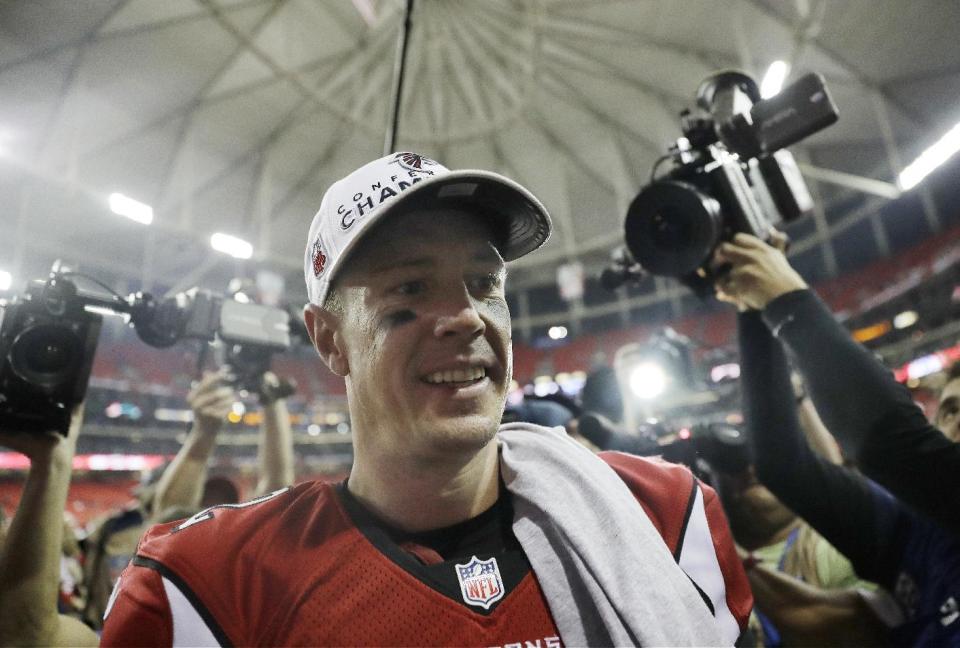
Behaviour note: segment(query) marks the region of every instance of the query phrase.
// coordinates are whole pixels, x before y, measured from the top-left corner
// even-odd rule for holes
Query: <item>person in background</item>
[[[849,559],[858,575],[892,592],[904,620],[888,636],[893,643],[915,645],[955,645],[960,639],[960,543],[955,530],[957,503],[950,485],[960,480],[960,472],[947,472],[960,447],[928,423],[907,393],[872,355],[850,338],[778,249],[754,237],[738,233],[732,242],[721,244],[715,260],[732,268],[718,283],[718,297],[737,305],[745,415],[759,480]],[[867,476],[883,478],[894,494],[860,474],[824,459],[811,449],[799,427],[786,353],[788,349],[828,430],[842,442],[846,439]],[[941,477],[937,493],[927,493],[930,477]],[[901,474],[892,477],[891,467],[899,465]]]
[[[136,504],[106,518],[91,533],[87,540],[88,551],[84,567],[88,601],[83,613],[83,620],[93,628],[100,630],[110,595],[117,579],[132,557],[142,534],[151,525],[188,517],[203,508],[219,504],[236,504],[240,499],[236,486],[227,478],[220,476],[208,478],[208,464],[216,445],[216,440],[237,397],[224,372],[207,372],[186,397],[195,417],[190,432],[174,459],[157,473],[156,478],[140,488]],[[255,497],[293,483],[293,446],[289,415],[284,399],[262,398],[263,412],[258,450],[259,477]],[[270,394],[279,379],[271,371],[263,375],[264,393]]]
[[[64,530],[63,513],[65,509],[77,439],[83,418],[83,407],[81,403],[74,410],[66,437],[54,432],[43,434],[0,431],[0,444],[25,455],[30,461],[30,467],[22,495],[8,532],[0,548],[0,645],[96,646],[97,635],[78,619],[58,612],[60,569]]]
[[[960,361],[956,361],[946,372],[946,380],[939,394],[937,409],[935,415],[935,424],[948,439],[955,443],[960,443]]]

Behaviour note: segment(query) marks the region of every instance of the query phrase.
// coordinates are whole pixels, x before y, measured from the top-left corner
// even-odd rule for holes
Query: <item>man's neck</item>
[[[499,495],[499,462],[497,441],[493,439],[478,452],[454,459],[448,458],[427,461],[393,456],[379,460],[357,455],[348,482],[348,488],[353,496],[376,515],[393,526],[408,531],[422,531],[449,526],[476,516],[494,505]]]

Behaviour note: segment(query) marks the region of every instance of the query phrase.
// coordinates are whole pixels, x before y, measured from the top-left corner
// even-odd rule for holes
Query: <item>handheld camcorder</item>
[[[71,278],[83,275],[63,270],[56,264],[48,279],[31,282],[24,293],[7,302],[0,301],[0,429],[36,433],[55,431],[66,435],[72,408],[84,398],[89,380],[104,311],[128,315],[139,337],[150,346],[166,348],[183,339],[208,341],[221,340],[236,354],[245,353],[259,357],[284,350],[290,346],[288,314],[280,309],[226,300],[208,291],[193,290],[164,299],[156,299],[148,293],[138,293],[125,298],[112,292],[109,296],[81,290]]]
[[[711,293],[717,270],[710,267],[711,256],[720,242],[731,239],[736,233],[748,233],[768,241],[772,227],[810,213],[813,202],[791,153],[783,149],[834,123],[839,115],[820,74],[807,74],[770,99],[762,100],[755,80],[740,72],[726,71],[709,76],[700,86],[695,97],[700,114],[681,113],[682,137],[658,163],[672,159],[673,169],[657,178],[655,165],[651,183],[642,188],[629,207],[625,221],[625,243],[633,260],[623,261],[618,276],[628,280],[633,261],[646,273],[678,278],[703,298]]]

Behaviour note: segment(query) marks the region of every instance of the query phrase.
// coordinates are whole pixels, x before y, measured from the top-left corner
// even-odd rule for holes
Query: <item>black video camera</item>
[[[84,299],[79,295],[75,283],[54,274],[47,282],[37,281],[31,282],[24,294],[8,303],[0,303],[0,428],[5,430],[39,432],[55,430],[66,436],[73,406],[83,400],[92,367],[102,321],[102,316],[87,311]]]
[[[839,116],[821,75],[807,74],[772,98],[762,100],[756,83],[744,73],[729,71],[711,75],[700,85],[695,99],[702,114],[680,113],[683,136],[659,162],[672,158],[675,168],[641,189],[630,205],[625,220],[625,242],[633,259],[645,272],[678,278],[702,297],[710,295],[717,272],[709,266],[716,245],[738,233],[749,233],[767,241],[774,225],[795,219],[812,211],[813,202],[792,155],[784,148],[834,123]],[[623,262],[624,269],[610,271],[624,282],[632,272],[628,262]]]
[[[183,339],[194,339],[209,342],[220,340],[230,348],[231,357],[256,357],[259,369],[272,353],[284,350],[290,346],[289,315],[285,310],[254,304],[243,304],[196,288],[159,301],[148,293],[139,293],[126,298],[112,292],[107,297],[79,290],[70,277],[83,275],[62,270],[57,263],[47,280],[32,281],[23,296],[6,303],[0,302],[0,429],[35,433],[57,431],[66,436],[71,409],[85,397],[102,319],[98,311],[128,315],[139,337],[150,346],[166,348]]]

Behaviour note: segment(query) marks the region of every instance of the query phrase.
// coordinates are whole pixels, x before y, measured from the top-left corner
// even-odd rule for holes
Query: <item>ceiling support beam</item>
[[[143,125],[121,134],[85,152],[85,157],[92,157],[100,155],[112,148],[126,144],[151,131],[162,127],[186,115],[232,99],[238,96],[284,82],[284,79],[272,76],[240,85],[234,88],[210,96],[198,103],[192,99],[156,117]],[[326,66],[338,68],[355,54],[355,45],[332,54],[320,57],[293,69],[299,74],[308,74]]]
[[[798,166],[805,176],[816,180],[856,190],[860,192],[877,196],[892,200],[899,198],[901,194],[900,188],[891,183],[835,170],[818,167],[805,163],[800,163]]]
[[[317,90],[295,71],[286,69],[282,66],[269,54],[262,49],[246,34],[236,27],[229,17],[228,13],[212,0],[195,0],[208,10],[222,28],[232,36],[265,65],[277,76],[285,80],[300,93],[302,97],[314,103],[318,110],[322,109],[327,114],[337,116],[343,119],[353,119],[349,112]],[[379,136],[379,132],[371,125],[359,122],[356,126],[370,135]]]
[[[896,180],[904,167],[898,144],[895,137],[886,104],[878,91],[871,94],[878,124],[880,129],[892,176]],[[932,232],[939,232],[941,228],[941,222],[935,202],[928,188],[922,182],[916,189],[921,199],[922,211]]]
[[[61,84],[59,95],[45,124],[41,131],[41,138],[36,148],[35,159],[37,163],[41,163],[49,145],[57,129],[64,107],[78,85],[77,81],[87,53],[102,27],[110,21],[130,0],[117,0],[114,4],[84,37],[77,46],[77,51]]]
[[[195,114],[204,101],[212,88],[219,82],[246,50],[245,45],[241,43],[232,51],[198,91],[192,103],[188,108],[178,130],[174,145],[169,153],[161,177],[154,203],[158,206],[162,204],[167,192],[183,147],[193,126]],[[249,38],[254,40],[288,0],[276,0],[250,30]]]
[[[812,36],[809,40],[809,44],[822,54],[831,59],[839,66],[848,72],[862,87],[879,93],[884,100],[894,106],[916,126],[924,131],[929,129],[929,123],[914,111],[900,102],[876,82],[870,79],[860,70],[856,68],[833,50],[827,47],[816,38]],[[793,26],[760,0],[744,0],[751,3],[753,7],[786,31],[793,31]]]
[[[126,28],[112,30],[106,33],[99,31],[92,40],[86,35],[61,43],[46,48],[0,65],[0,74],[19,66],[28,65],[38,61],[52,57],[60,53],[82,46],[86,43],[94,45],[115,39],[137,36],[167,28],[187,24],[209,18],[209,12],[205,11],[198,12]],[[237,11],[275,0],[248,0],[244,2],[237,2],[224,10],[231,12]],[[112,19],[116,12],[112,8],[109,12]],[[101,21],[104,26],[106,21]]]
[[[820,188],[820,182],[813,179],[808,185],[813,201],[813,218],[816,230],[816,235],[820,242],[824,267],[827,276],[832,278],[838,275],[838,268],[835,250],[829,234],[829,224],[826,217],[826,213]],[[811,157],[809,150],[801,147],[795,147],[794,153],[802,162],[811,163]]]

